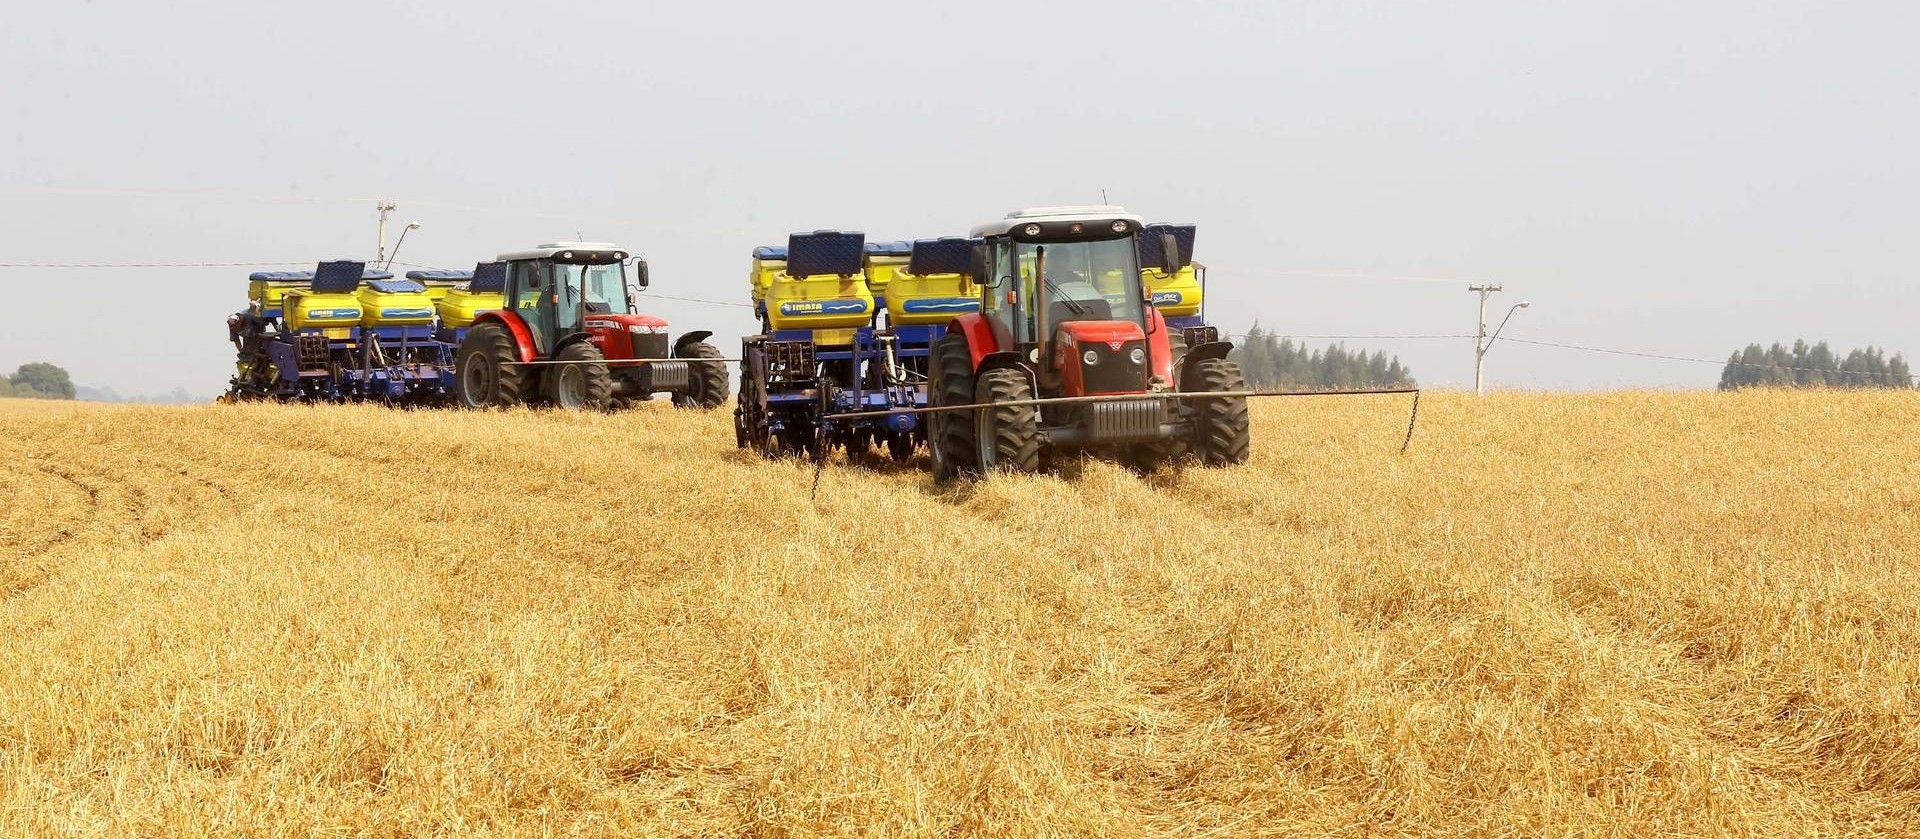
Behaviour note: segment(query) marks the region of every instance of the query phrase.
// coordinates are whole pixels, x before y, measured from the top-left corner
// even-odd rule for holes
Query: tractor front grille
[[[669,358],[668,335],[663,333],[630,333],[633,350],[633,358]]]
[[[1082,354],[1090,350],[1096,353],[1098,363],[1090,365],[1081,360],[1081,372],[1084,393],[1091,394],[1136,393],[1146,390],[1146,364],[1134,363],[1128,355],[1136,348],[1144,348],[1144,341],[1135,340],[1123,343],[1117,350],[1104,342],[1088,342],[1077,346]]]

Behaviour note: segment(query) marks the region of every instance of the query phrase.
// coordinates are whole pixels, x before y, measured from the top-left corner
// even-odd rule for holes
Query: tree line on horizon
[[[1338,342],[1321,350],[1275,335],[1256,324],[1229,356],[1240,364],[1243,375],[1249,386],[1259,389],[1337,390],[1416,385],[1411,372],[1399,359],[1384,352],[1353,351]]]
[[[1915,384],[1908,362],[1898,353],[1888,356],[1884,350],[1871,346],[1851,351],[1842,356],[1823,341],[1810,345],[1805,340],[1796,340],[1790,348],[1777,342],[1765,348],[1756,343],[1732,354],[1723,370],[1718,389],[1733,390],[1748,387],[1914,388]]]
[[[0,398],[24,398],[70,400],[76,398],[76,388],[68,372],[59,366],[44,362],[31,362],[19,366],[14,373],[0,378]]]

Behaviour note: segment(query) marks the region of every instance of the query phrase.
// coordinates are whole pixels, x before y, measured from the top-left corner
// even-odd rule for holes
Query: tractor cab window
[[[1035,306],[1046,306],[1046,322],[1050,325],[1079,320],[1116,320],[1142,323],[1143,305],[1137,257],[1131,237],[1098,241],[1017,244],[1022,299],[1029,314]],[[1042,263],[1044,254],[1044,282],[1037,282]],[[1033,321],[1030,313],[1024,320]]]
[[[622,263],[583,266],[587,311],[591,313],[626,314],[631,312],[631,308]]]
[[[626,314],[631,312],[622,263],[598,265],[555,265],[563,308],[572,308],[578,313],[583,307],[586,314]]]

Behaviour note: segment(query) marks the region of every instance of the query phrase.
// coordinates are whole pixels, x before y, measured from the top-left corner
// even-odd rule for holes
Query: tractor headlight
[[[1143,364],[1146,357],[1145,349],[1136,346],[1129,352],[1129,359],[1135,364]]]
[[[1023,229],[1026,236],[1038,236],[1042,231],[1041,225],[1036,224],[1029,224]]]
[[[1090,366],[1096,366],[1099,362],[1100,358],[1098,353],[1092,349],[1087,349],[1082,355],[1082,359],[1085,365]]]
[[[1111,228],[1115,233],[1124,233],[1128,228],[1127,222],[1123,220],[1117,220],[1112,223]]]

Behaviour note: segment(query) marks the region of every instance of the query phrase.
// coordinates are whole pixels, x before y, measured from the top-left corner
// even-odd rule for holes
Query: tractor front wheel
[[[695,361],[689,364],[690,391],[672,396],[675,407],[693,407],[708,409],[719,407],[727,400],[728,374],[724,361],[717,361],[725,357],[716,347],[707,342],[698,342],[686,346],[678,353],[678,357],[689,359],[717,359],[713,361]]]
[[[934,480],[941,481],[979,473],[975,442],[973,417],[964,411],[944,411],[926,414],[928,445]],[[972,403],[975,388],[970,350],[964,334],[952,333],[941,338],[934,347],[929,402],[931,407],[967,405]]]
[[[1204,466],[1221,466],[1245,463],[1250,456],[1250,421],[1245,397],[1195,400],[1194,435],[1191,449]],[[1197,391],[1214,393],[1244,391],[1246,386],[1238,363],[1224,359],[1205,359],[1195,363],[1194,377],[1198,384]]]
[[[1011,368],[1000,368],[988,371],[977,378],[976,402],[993,406],[975,409],[975,433],[979,464],[983,474],[999,468],[1020,474],[1039,471],[1041,442],[1039,409],[1033,405],[1004,405],[1000,404],[1034,399],[1031,383],[1023,371]]]
[[[483,323],[470,329],[459,347],[456,359],[456,387],[459,404],[470,409],[503,408],[522,404],[534,377],[533,367],[516,364],[519,360],[512,335],[499,323]]]
[[[568,410],[607,410],[612,394],[612,379],[604,357],[598,347],[586,341],[578,341],[562,348],[555,360],[560,362],[549,375],[549,399],[560,408]]]

